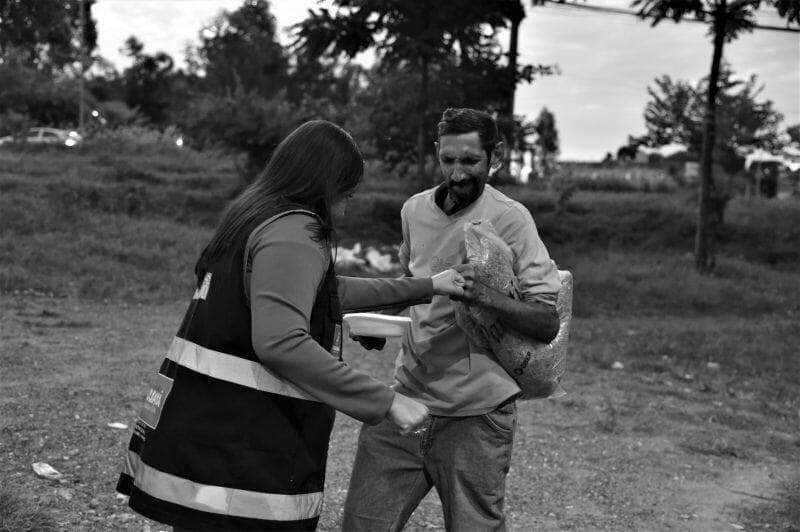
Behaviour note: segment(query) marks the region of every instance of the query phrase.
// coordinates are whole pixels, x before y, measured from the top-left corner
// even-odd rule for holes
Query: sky
[[[531,84],[522,84],[517,89],[516,112],[533,120],[544,106],[554,113],[561,143],[561,160],[597,160],[625,143],[628,136],[645,133],[643,114],[648,97],[647,88],[655,78],[667,74],[673,78],[695,81],[707,75],[710,68],[712,46],[704,24],[663,22],[655,27],[632,16],[596,13],[548,3],[545,7],[529,8],[520,28],[520,63],[558,63],[562,75],[537,79]],[[118,51],[128,36],[135,35],[143,42],[147,53],[166,51],[181,65],[187,43],[195,42],[200,29],[222,9],[234,10],[242,4],[242,0],[99,0],[92,10],[98,28],[98,53],[110,60],[120,69],[130,64]],[[800,122],[800,34],[756,30],[725,46],[725,59],[739,76],[757,75],[764,88],[761,98],[773,100],[775,109],[784,115],[783,127]],[[317,0],[272,0],[271,9],[282,30],[302,20],[309,9],[318,6]],[[783,25],[774,10],[764,8],[758,20],[763,24]],[[588,0],[588,4],[624,8],[630,4],[624,0]],[[291,39],[285,29],[280,36],[285,44]],[[500,40],[505,46],[508,37],[501,35]]]

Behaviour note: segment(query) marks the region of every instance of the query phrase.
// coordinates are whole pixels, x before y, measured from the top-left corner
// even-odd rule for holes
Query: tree
[[[467,69],[473,63],[485,64],[484,58],[499,58],[499,47],[494,37],[495,31],[505,23],[495,2],[475,2],[464,0],[440,3],[433,10],[428,2],[413,0],[388,2],[384,0],[334,0],[335,12],[324,8],[309,12],[309,17],[296,27],[296,49],[307,57],[354,57],[359,53],[368,49],[374,49],[378,58],[378,67],[384,73],[404,71],[416,78],[417,88],[414,92],[416,103],[413,114],[416,118],[417,172],[421,178],[424,174],[425,157],[429,150],[427,117],[430,110],[431,73],[454,59]]]
[[[206,89],[217,94],[229,92],[240,86],[246,91],[256,93],[269,99],[286,86],[288,62],[283,48],[277,40],[275,17],[270,13],[269,4],[266,0],[252,0],[245,3],[234,12],[223,11],[209,24],[199,32],[200,46],[195,49],[189,61],[191,71],[204,73],[203,83]]]
[[[763,88],[754,74],[746,80],[736,79],[730,68],[723,64],[720,74],[715,143],[716,148],[738,151],[756,148],[773,149],[778,145],[778,125],[783,116],[774,110],[771,100],[758,101]],[[666,75],[656,79],[654,87],[648,87],[649,100],[645,109],[645,123],[647,130],[647,143],[654,146],[672,143],[685,144],[692,156],[701,156],[703,144],[703,118],[708,89],[708,79],[703,79],[694,86],[683,80],[674,81]]]
[[[697,147],[702,141],[702,127],[698,128],[698,117],[702,126],[702,115],[690,114],[696,112],[698,102],[701,97],[690,83],[682,80],[673,81],[669,75],[664,75],[654,80],[654,85],[646,88],[650,99],[646,105],[644,114],[649,143],[656,146],[674,142]],[[694,155],[699,155],[700,150],[696,150]]]
[[[150,55],[143,52],[144,44],[134,36],[130,36],[125,43],[124,54],[133,59],[133,64],[123,72],[123,76],[125,91],[125,103],[130,107],[135,108],[155,124],[162,124],[166,122],[168,114],[175,92],[174,84],[175,76],[173,70],[174,62],[171,56],[164,52],[158,52],[154,55]]]
[[[789,138],[791,143],[800,144],[800,124],[796,124],[786,128],[786,133]]]
[[[56,78],[49,72],[30,63],[27,52],[14,53],[16,50],[8,50],[0,66],[0,112],[4,117],[1,122],[9,121],[18,124],[11,129],[27,128],[32,125],[40,125],[74,127],[78,121],[78,106],[74,104],[78,100],[79,92],[78,81],[74,78],[63,76]],[[90,103],[92,98],[88,96]]]
[[[197,94],[178,117],[179,128],[188,134],[194,146],[201,149],[218,146],[233,154],[244,154],[245,162],[238,168],[243,179],[248,183],[264,168],[272,153],[282,139],[301,123],[314,119],[326,119],[342,124],[348,123],[342,110],[321,100],[306,100],[300,105],[293,104],[282,91],[270,98],[266,98],[256,92],[248,91],[240,85],[224,95],[205,93]]]
[[[551,172],[554,164],[554,160],[559,152],[559,140],[554,115],[544,106],[534,123],[534,131],[536,135],[534,142],[541,164],[544,176],[548,176]]]
[[[714,266],[712,233],[717,232],[710,220],[709,211],[715,200],[712,176],[713,153],[716,142],[716,123],[720,73],[724,44],[735,39],[743,32],[752,31],[755,25],[755,11],[764,3],[776,7],[779,15],[789,22],[800,23],[800,0],[733,0],[729,4],[728,0],[634,0],[631,5],[639,8],[640,17],[652,19],[653,26],[668,18],[678,23],[689,15],[701,21],[708,20],[713,44],[713,51],[704,111],[703,115],[704,125],[702,145],[700,201],[695,244],[695,265],[699,272],[710,272]]]
[[[220,146],[233,153],[244,153],[246,157],[245,165],[242,169],[243,178],[248,181],[263,168],[271,153],[278,144],[297,124],[298,118],[290,105],[284,98],[276,97],[269,99],[239,86],[227,94],[217,95],[209,93],[201,94],[194,98],[180,116],[179,127],[189,135],[194,146],[202,149],[216,146]]]
[[[418,78],[411,76],[406,69],[388,70],[377,66],[363,73],[360,85],[353,90],[355,111],[366,116],[361,141],[368,140],[376,153],[388,163],[406,168],[418,161],[417,150],[419,119],[416,115]],[[434,132],[441,115],[441,110],[450,107],[470,107],[491,110],[503,99],[503,93],[495,82],[494,73],[504,70],[504,66],[487,59],[474,60],[465,65],[455,56],[442,63],[430,67],[431,83],[428,89],[428,110],[424,117],[426,132]],[[515,144],[517,138],[521,138],[519,120],[512,123],[498,120],[501,134]]]
[[[502,111],[509,116],[513,116],[515,111],[515,94],[518,81],[532,82],[534,75],[551,75],[559,73],[558,65],[519,65],[518,59],[519,37],[519,28],[526,15],[526,11],[522,0],[501,0],[494,4],[500,16],[507,20],[509,31],[508,62],[507,69],[509,74],[506,78],[506,99]],[[530,3],[532,7],[545,5],[545,0],[531,0]],[[558,3],[564,3],[564,0],[557,0]]]
[[[715,141],[712,153],[712,161],[731,177],[744,168],[744,157],[740,154],[759,148],[771,150],[779,146],[778,126],[783,116],[774,110],[770,100],[757,101],[764,87],[758,84],[757,76],[753,75],[746,80],[736,79],[730,68],[724,62],[720,69]],[[679,80],[674,82],[666,75],[655,80],[656,86],[647,88],[651,98],[646,107],[645,121],[648,132],[646,140],[649,145],[659,145],[673,142],[686,145],[690,156],[697,157],[702,154],[704,134],[704,112],[709,87],[707,78],[699,81],[694,87],[688,82]],[[708,245],[713,265],[714,235],[719,234],[728,202],[731,198],[732,180],[726,185],[720,181],[719,177],[712,174],[710,178],[712,193],[706,207],[706,212],[711,233]]]
[[[524,65],[520,67],[518,59],[519,37],[519,28],[526,15],[526,11],[522,0],[505,0],[497,3],[499,15],[505,19],[509,28],[508,62],[506,72],[496,80],[501,86],[505,96],[499,109],[498,121],[500,125],[501,131],[507,131],[514,125],[516,88],[520,81],[532,82],[535,76],[541,76],[552,75],[561,73],[557,65]],[[512,143],[511,139],[516,135],[503,134],[509,147],[519,150],[523,147]],[[508,168],[510,160],[510,150],[506,150],[503,167]],[[531,6],[544,5],[545,0],[531,0]],[[564,0],[557,0],[562,4]]]
[[[88,15],[95,0],[39,0],[31,1],[9,0],[0,0],[0,57],[4,57],[12,49],[24,50],[30,62],[42,67],[62,68],[67,64],[78,61],[82,54],[79,43],[86,42],[87,53],[96,47],[97,34],[94,20]],[[85,28],[81,37],[81,16],[80,9],[82,4],[87,13]]]

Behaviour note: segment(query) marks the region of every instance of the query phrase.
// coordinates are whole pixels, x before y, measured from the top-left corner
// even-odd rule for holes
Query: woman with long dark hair
[[[434,295],[461,295],[463,278],[451,269],[430,278],[367,279],[336,277],[330,251],[335,234],[331,211],[351,194],[363,176],[363,160],[352,138],[338,126],[324,121],[310,121],[297,128],[278,146],[262,174],[228,206],[220,224],[196,264],[197,287],[182,324],[147,393],[145,405],[135,427],[117,490],[130,496],[129,506],[143,515],[181,530],[315,530],[321,509],[327,451],[335,409],[373,425],[388,417],[406,434],[424,423],[428,410],[418,402],[394,392],[390,387],[346,365],[340,358],[342,310],[363,311],[429,302]]]

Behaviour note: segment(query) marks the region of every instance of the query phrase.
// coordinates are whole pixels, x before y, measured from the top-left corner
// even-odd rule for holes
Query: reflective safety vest
[[[315,530],[323,501],[324,476],[329,439],[335,411],[260,364],[251,342],[251,316],[244,290],[245,251],[249,229],[231,246],[231,252],[210,265],[189,306],[181,326],[149,388],[128,449],[127,459],[116,490],[130,496],[129,506],[144,516],[173,526],[195,530]],[[309,328],[313,338],[329,351],[338,344],[341,319],[333,263],[317,291]],[[288,212],[269,219],[265,224]]]

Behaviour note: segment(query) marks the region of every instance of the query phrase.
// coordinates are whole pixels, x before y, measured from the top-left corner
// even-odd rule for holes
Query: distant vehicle
[[[76,131],[65,130],[53,128],[41,127],[34,127],[29,129],[26,136],[22,139],[11,136],[0,137],[0,145],[15,144],[21,141],[29,144],[44,145],[60,145],[68,147],[73,147],[79,145],[83,139]]]

